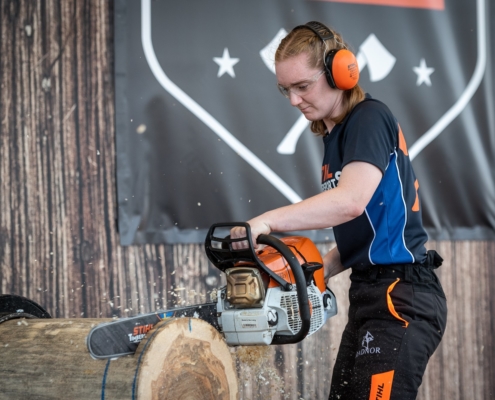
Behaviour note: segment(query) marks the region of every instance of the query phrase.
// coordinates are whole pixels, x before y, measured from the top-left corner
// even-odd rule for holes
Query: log
[[[135,355],[109,360],[94,360],[88,353],[85,340],[92,326],[110,319],[16,319],[0,324],[0,376],[0,399],[59,399],[63,398],[80,399],[175,399],[183,400],[204,399],[216,399],[227,400],[238,399],[238,385],[235,365],[229,348],[220,334],[209,323],[193,318],[178,318],[163,321],[156,325],[140,344]]]

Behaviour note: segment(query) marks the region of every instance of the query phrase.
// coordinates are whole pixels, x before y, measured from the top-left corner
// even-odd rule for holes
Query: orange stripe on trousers
[[[391,291],[393,290],[395,286],[400,280],[398,277],[397,280],[387,288],[387,302],[389,310],[393,316],[399,320],[404,322],[405,324],[404,328],[407,328],[409,323],[409,322],[404,319],[401,317],[399,315],[396,311],[390,295]]]
[[[371,388],[369,400],[390,400],[392,386],[394,374],[394,370],[383,373],[372,375],[371,384]]]

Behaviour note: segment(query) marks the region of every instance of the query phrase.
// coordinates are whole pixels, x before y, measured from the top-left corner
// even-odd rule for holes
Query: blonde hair
[[[324,68],[324,56],[331,50],[348,48],[339,33],[331,31],[335,37],[324,42],[311,30],[298,28],[291,31],[280,43],[275,54],[275,63],[283,61],[303,53],[308,53],[308,67],[323,70]],[[366,97],[363,90],[358,84],[354,88],[343,91],[342,104],[343,112],[331,120],[336,124],[341,123],[354,107]],[[327,128],[322,120],[311,122],[311,130],[318,136],[324,136]],[[322,31],[323,36],[326,32]]]

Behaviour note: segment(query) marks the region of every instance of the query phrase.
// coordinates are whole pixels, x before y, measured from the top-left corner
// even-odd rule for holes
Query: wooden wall
[[[113,2],[101,0],[0,0],[0,293],[14,293],[33,299],[48,309],[52,316],[65,318],[125,316],[180,304],[194,304],[207,300],[212,289],[223,284],[223,277],[209,265],[200,245],[155,245],[120,247],[116,226],[115,134],[113,80]],[[494,242],[431,242],[428,247],[437,249],[446,260],[439,272],[448,297],[449,315],[447,331],[443,341],[431,361],[420,392],[420,399],[495,399],[495,365],[494,322],[495,300]],[[326,399],[331,371],[346,318],[348,274],[332,279],[331,285],[337,295],[340,311],[323,329],[300,344],[265,348],[240,348],[236,350],[242,399]],[[321,251],[329,250],[333,243],[319,244]]]

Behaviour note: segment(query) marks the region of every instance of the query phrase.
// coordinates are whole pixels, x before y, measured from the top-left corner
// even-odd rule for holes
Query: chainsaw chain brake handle
[[[227,269],[233,267],[235,263],[242,261],[253,262],[264,272],[277,282],[285,291],[289,291],[293,289],[293,285],[276,274],[271,270],[260,260],[256,254],[252,240],[250,227],[248,223],[244,222],[235,222],[231,223],[218,223],[211,226],[205,240],[205,252],[212,263],[223,272]],[[307,292],[305,274],[297,258],[285,243],[273,236],[263,234],[258,236],[257,243],[268,245],[278,251],[286,260],[293,273],[296,285],[301,325],[299,332],[292,336],[284,335],[275,335],[271,344],[285,344],[296,343],[305,338],[310,329],[311,317]],[[229,235],[223,238],[214,235],[216,229],[221,228],[233,228],[236,227],[244,227],[246,231],[246,237],[232,239]],[[248,248],[236,249],[232,247],[232,243],[248,241]],[[216,246],[212,245],[216,242]]]
[[[251,232],[249,224],[244,222],[238,222],[236,223],[218,223],[211,226],[205,240],[205,250],[208,257],[213,264],[223,272],[227,269],[233,267],[235,263],[243,261],[246,262],[251,262],[258,266],[260,270],[266,273],[280,285],[286,291],[292,290],[292,284],[286,281],[271,270],[260,260],[256,254],[251,237]],[[248,236],[234,239],[229,235],[223,238],[215,236],[215,231],[219,228],[233,228],[236,227],[244,227]],[[248,248],[234,249],[232,244],[238,242],[244,242],[248,241]],[[269,235],[260,235],[257,240],[259,244],[265,244],[260,242],[260,237]]]

